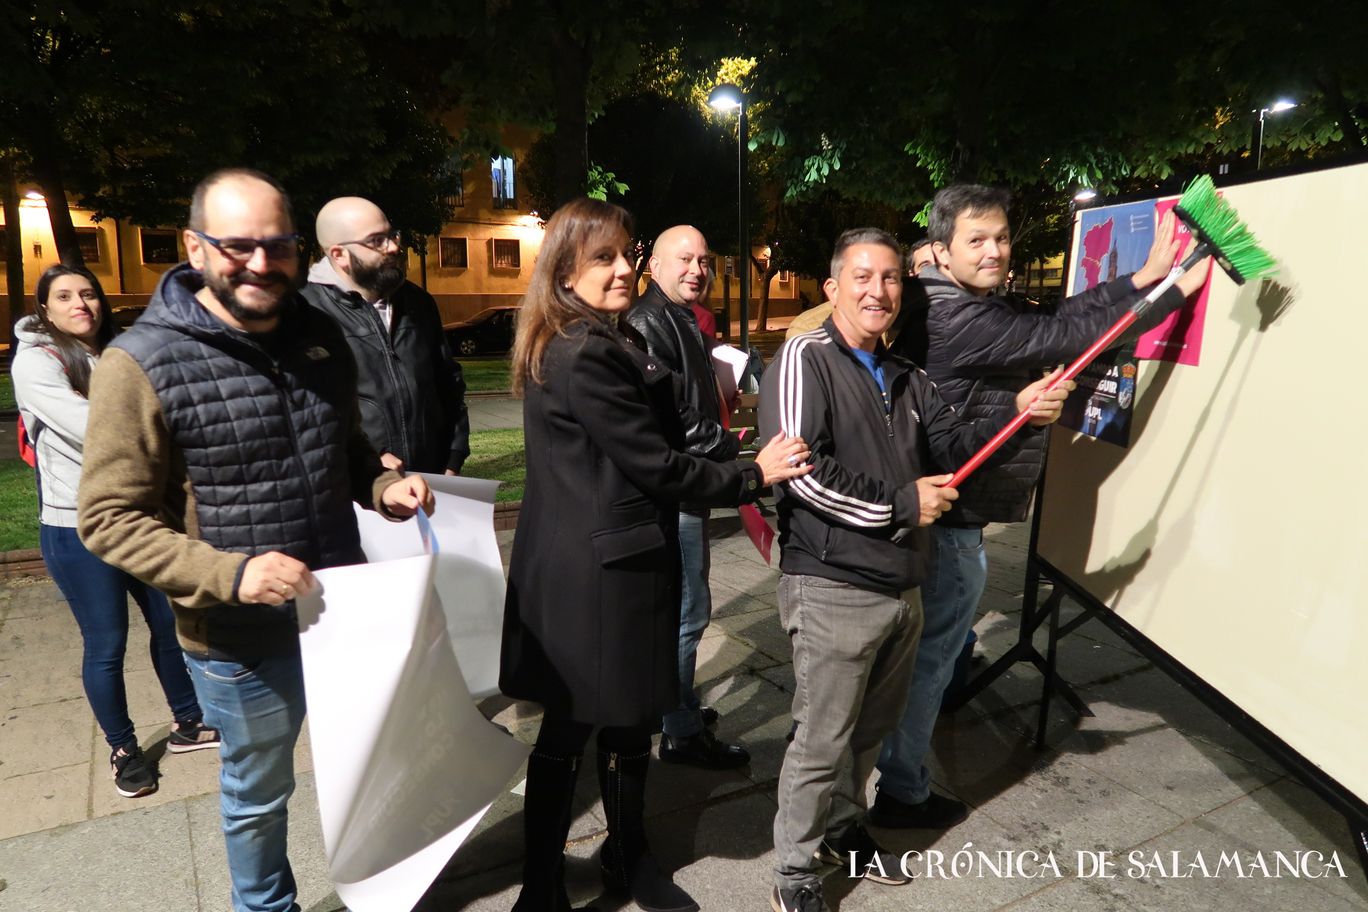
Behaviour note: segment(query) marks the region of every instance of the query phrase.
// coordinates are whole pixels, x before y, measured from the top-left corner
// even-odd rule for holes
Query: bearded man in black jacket
[[[686,452],[716,461],[735,460],[741,446],[738,438],[722,426],[720,396],[708,344],[699,328],[692,306],[706,302],[710,281],[707,240],[696,228],[682,224],[667,229],[656,239],[649,262],[652,282],[626,316],[627,323],[644,337],[648,352],[682,379],[681,415],[686,426]],[[660,759],[710,769],[726,769],[741,766],[750,760],[746,749],[719,741],[707,726],[717,717],[711,708],[702,706],[694,687],[698,645],[710,620],[708,509],[703,505],[684,503],[679,514],[679,534],[682,562],[681,612],[679,650],[680,703],[676,710],[663,717]]]
[[[1065,300],[1053,311],[1042,310],[1020,299],[996,294],[1010,267],[1011,240],[1007,214],[1009,199],[1005,190],[978,185],[957,185],[942,189],[934,199],[928,230],[937,262],[917,274],[927,298],[925,371],[948,404],[967,420],[1001,428],[1017,414],[1016,393],[1051,366],[1073,360],[1169,271],[1180,252],[1171,214],[1157,225],[1154,243],[1142,268]],[[979,470],[959,489],[960,499],[932,526],[933,558],[922,592],[924,626],[906,708],[897,729],[887,736],[877,765],[881,776],[869,820],[882,827],[945,829],[965,819],[968,809],[961,801],[929,791],[930,775],[925,763],[934,724],[956,662],[965,646],[988,574],[982,534],[986,523],[1024,521],[1043,465],[1045,436],[1027,435],[1010,458]],[[1186,274],[1128,334],[1128,340],[1158,324],[1204,283],[1210,262]],[[959,466],[941,463],[938,469],[951,472]]]
[[[405,279],[407,260],[398,232],[375,204],[358,197],[340,197],[324,204],[316,219],[317,238],[326,255],[310,269],[303,295],[310,304],[330,315],[339,324],[358,365],[358,398],[363,430],[387,468],[458,475],[469,452],[469,424],[463,376],[446,343],[436,302],[428,293]]]

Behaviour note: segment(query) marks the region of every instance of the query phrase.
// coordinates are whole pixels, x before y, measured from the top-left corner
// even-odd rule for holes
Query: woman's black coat
[[[676,404],[672,375],[607,324],[584,319],[547,344],[543,365],[543,384],[527,384],[524,411],[527,480],[512,553],[503,632],[500,685],[507,696],[541,702],[550,716],[603,725],[628,726],[651,724],[679,704],[678,673],[680,557],[676,516],[681,499],[725,506],[755,499],[763,480],[754,464],[716,463],[683,454],[683,429]]]

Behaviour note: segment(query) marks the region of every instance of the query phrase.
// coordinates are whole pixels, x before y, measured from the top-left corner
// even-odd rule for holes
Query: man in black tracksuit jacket
[[[337,321],[356,359],[358,371],[358,398],[363,430],[388,467],[437,474],[458,474],[469,453],[469,423],[462,372],[446,344],[437,307],[431,295],[405,279],[407,258],[385,214],[369,200],[344,196],[326,203],[317,216],[317,237],[326,255],[309,270],[309,283],[302,291],[305,300]]]
[[[1147,288],[1166,276],[1178,252],[1171,217],[1158,226],[1148,260],[1136,274],[1123,276],[1063,301],[1054,312],[1043,312],[1024,300],[995,294],[1011,263],[1006,193],[977,185],[957,185],[940,190],[933,204],[928,233],[939,265],[925,269],[918,277],[928,297],[926,371],[944,398],[963,418],[1001,428],[1017,414],[1016,392],[1051,366],[1073,360],[1141,298]],[[944,829],[966,818],[965,804],[931,792],[925,758],[938,712],[958,656],[964,651],[987,574],[982,528],[989,523],[1024,520],[1043,465],[1045,436],[1029,434],[1010,458],[978,471],[961,487],[959,501],[930,529],[934,556],[922,593],[924,627],[905,713],[880,753],[878,793],[869,818],[880,827]],[[1129,339],[1159,323],[1205,280],[1205,267],[1188,273],[1156,303],[1128,334]],[[953,470],[957,465],[939,461],[937,469]]]
[[[739,439],[722,425],[720,398],[708,341],[703,338],[691,305],[706,301],[710,280],[705,236],[689,225],[668,227],[654,243],[650,260],[652,279],[646,291],[625,315],[626,322],[644,338],[648,352],[679,376],[687,453],[716,461],[734,460],[740,449]],[[735,768],[749,761],[749,754],[743,747],[719,741],[704,723],[713,712],[702,706],[694,687],[698,646],[710,619],[708,507],[687,503],[680,506],[679,524],[682,570],[679,655],[680,705],[663,719],[659,758],[709,769]]]
[[[835,309],[824,326],[788,340],[762,379],[761,434],[767,439],[777,432],[802,436],[811,449],[812,472],[777,487],[782,573],[778,589],[780,618],[791,640],[796,681],[793,712],[797,726],[781,770],[774,830],[777,860],[772,906],[776,910],[823,910],[818,865],[824,860],[888,885],[908,883],[896,856],[884,852],[861,825],[866,783],[881,741],[902,714],[922,620],[917,586],[923,579],[928,542],[926,529],[958,495],[945,485],[950,475],[929,475],[932,464],[957,464],[970,457],[998,428],[987,423],[969,423],[958,417],[919,368],[887,352],[880,340],[900,308],[903,269],[897,241],[879,229],[854,229],[838,238],[825,290]],[[1054,421],[1070,384],[1033,402],[1046,383],[1041,381],[1020,391],[1021,407],[1031,407],[1035,424]],[[1007,459],[1023,438],[1040,432],[1030,429],[1005,446],[995,458]]]

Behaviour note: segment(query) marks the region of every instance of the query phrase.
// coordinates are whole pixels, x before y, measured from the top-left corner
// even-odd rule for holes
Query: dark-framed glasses
[[[287,234],[258,239],[237,237],[217,238],[200,231],[192,229],[192,233],[230,259],[240,263],[250,260],[258,248],[262,249],[269,260],[283,260],[298,256],[302,237],[298,234]]]
[[[401,233],[399,229],[392,229],[386,232],[377,232],[361,239],[338,242],[339,247],[351,244],[359,245],[382,253],[391,243],[398,247],[402,246],[401,241]]]

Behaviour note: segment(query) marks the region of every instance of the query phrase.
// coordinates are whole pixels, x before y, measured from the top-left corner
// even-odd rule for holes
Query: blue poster
[[[1152,244],[1156,227],[1154,201],[1140,202],[1086,210],[1079,214],[1079,241],[1071,259],[1074,264],[1069,293],[1075,294],[1136,271],[1144,264]],[[1089,436],[1123,447],[1128,447],[1137,370],[1133,343],[1102,354],[1077,377],[1078,388],[1065,402],[1059,424]]]

